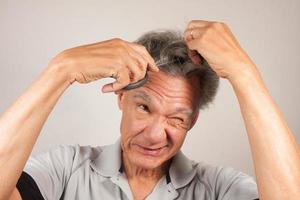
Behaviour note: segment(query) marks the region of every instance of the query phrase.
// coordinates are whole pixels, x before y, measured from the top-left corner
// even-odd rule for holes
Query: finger
[[[143,78],[145,74],[144,70],[142,70],[142,66],[141,68],[139,61],[135,60],[131,58],[127,60],[127,65],[126,67],[128,68],[129,72],[130,81],[132,82],[136,82]]]
[[[114,91],[115,94],[117,95],[125,91],[121,89],[121,90]]]
[[[187,41],[186,44],[188,48],[188,49],[193,51],[194,50],[199,51],[200,48],[201,50],[201,44],[199,40],[193,39],[194,40]]]
[[[187,26],[187,29],[196,28],[205,27],[210,25],[215,22],[211,21],[199,20],[193,20],[189,22]]]
[[[129,71],[125,68],[124,71],[117,74],[116,77],[113,77],[117,80],[115,82],[107,84],[102,87],[102,92],[104,93],[117,91],[121,89],[130,83]]]
[[[138,60],[141,64],[142,69],[145,71],[146,71],[148,66],[151,61],[152,63],[151,59],[149,62],[149,58],[145,55],[143,51],[139,51],[139,48],[136,46],[131,46],[131,48],[134,53],[134,54]]]
[[[184,33],[184,38],[186,42],[200,38],[207,29],[207,27],[200,27],[196,28],[186,29]]]
[[[136,44],[133,43],[133,47],[138,53],[144,57],[144,59],[146,59],[148,66],[147,64],[147,68],[151,71],[152,71],[156,72],[160,70],[159,69],[156,64],[154,60],[147,50],[146,49],[145,47],[140,45]]]
[[[188,48],[188,54],[192,61],[196,64],[200,64],[202,63],[204,58],[202,56],[199,52],[200,52],[201,48],[201,42],[199,39],[203,33],[205,28],[198,28],[194,29],[190,29],[186,31],[184,37],[189,39],[186,39],[186,44]],[[192,34],[192,36],[188,36],[192,33],[189,31],[193,31]],[[193,38],[188,38],[188,37],[192,37]]]
[[[131,51],[129,51],[129,53],[132,59],[135,60],[136,63],[138,63],[138,69],[135,69],[135,70],[137,77],[135,78],[139,79],[135,81],[137,81],[141,79],[145,76],[148,64],[147,60],[142,56],[144,55],[142,55],[134,49],[135,48],[130,47]]]
[[[202,64],[203,62],[203,58],[196,50],[192,50],[188,49],[188,55],[193,62],[193,63],[198,64]]]

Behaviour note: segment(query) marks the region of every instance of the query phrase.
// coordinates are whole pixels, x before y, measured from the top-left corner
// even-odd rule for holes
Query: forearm
[[[30,154],[43,125],[54,106],[61,95],[70,83],[66,81],[65,74],[57,67],[48,67],[39,77],[3,114],[0,119],[0,195],[0,199],[5,199],[15,186],[19,177]]]
[[[251,70],[230,81],[237,96],[245,124],[251,148],[254,164],[260,199],[271,200],[280,199],[300,199],[300,159],[299,148],[282,114],[276,105],[265,86],[261,77],[255,66],[251,65]]]

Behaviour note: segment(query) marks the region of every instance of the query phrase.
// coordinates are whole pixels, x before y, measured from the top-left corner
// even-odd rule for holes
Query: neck
[[[131,180],[136,179],[134,180],[147,181],[152,181],[157,182],[167,171],[169,167],[170,163],[170,161],[165,162],[164,164],[152,169],[146,169],[135,165],[130,162],[124,153],[122,153],[122,158],[123,164],[122,166],[125,172],[128,179]]]

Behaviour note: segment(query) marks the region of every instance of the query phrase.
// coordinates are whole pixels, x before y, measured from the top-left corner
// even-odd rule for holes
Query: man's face
[[[145,86],[129,91],[124,92],[119,94],[119,106],[122,111],[121,130],[121,144],[124,158],[135,166],[147,169],[153,169],[162,165],[177,153],[183,144],[187,131],[192,127],[197,118],[198,114],[196,107],[196,103],[198,99],[198,82],[195,77],[188,80],[184,78],[169,76],[162,72],[154,73],[149,71],[149,80]]]

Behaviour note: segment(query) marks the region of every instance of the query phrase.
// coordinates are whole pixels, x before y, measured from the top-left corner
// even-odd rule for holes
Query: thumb
[[[120,73],[119,77],[118,75],[115,82],[107,84],[102,87],[102,92],[104,93],[111,92],[115,92],[122,89],[124,87],[130,83],[130,78],[128,73]]]

